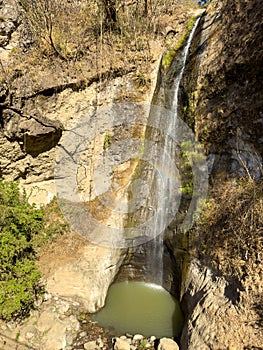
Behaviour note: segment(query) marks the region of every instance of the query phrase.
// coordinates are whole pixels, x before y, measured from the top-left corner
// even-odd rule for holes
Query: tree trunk
[[[116,1],[117,0],[103,0],[104,7],[106,15],[106,18],[109,23],[116,23],[117,21]]]

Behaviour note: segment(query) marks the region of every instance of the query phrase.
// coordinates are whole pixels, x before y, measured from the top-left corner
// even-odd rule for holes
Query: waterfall
[[[179,335],[183,324],[182,314],[179,305],[172,296],[176,295],[174,286],[179,281],[173,281],[173,276],[169,281],[172,263],[171,265],[170,255],[163,252],[169,248],[164,246],[165,232],[168,232],[169,225],[175,217],[180,203],[181,194],[180,175],[177,166],[177,162],[181,148],[182,136],[189,136],[184,128],[180,127],[180,120],[177,114],[179,85],[182,78],[188,52],[198,21],[196,21],[185,46],[178,54],[180,58],[180,68],[176,67],[176,76],[172,81],[172,98],[170,111],[165,108],[167,88],[167,76],[161,78],[162,66],[160,66],[157,84],[148,116],[142,155],[138,164],[138,171],[132,184],[133,196],[139,199],[139,210],[130,203],[130,214],[127,221],[128,230],[124,231],[126,240],[133,238],[132,245],[118,274],[116,282],[111,288],[111,292],[120,290],[119,294],[114,295],[107,305],[95,318],[101,325],[115,327],[121,332],[153,334],[159,337]],[[148,288],[152,292],[166,292],[173,302],[168,308],[172,316],[165,310],[164,319],[158,318],[162,313],[154,307],[159,306],[164,311],[164,304],[159,305],[159,301],[152,300],[147,292]],[[139,294],[134,292],[138,286],[146,287],[146,292]],[[160,328],[163,324],[168,325],[170,330]],[[157,329],[153,328],[157,322]],[[135,327],[131,326],[135,321]],[[139,321],[143,322],[138,326]]]
[[[179,89],[181,80],[183,75],[187,57],[191,44],[194,34],[200,20],[200,18],[198,18],[195,23],[191,31],[189,36],[185,47],[183,53],[182,63],[182,67],[174,82],[174,96],[172,104],[172,110],[175,114],[175,119],[177,118],[178,100]]]
[[[133,238],[133,242],[126,259],[119,272],[117,281],[133,280],[149,282],[164,286],[169,289],[171,285],[167,278],[171,270],[167,266],[172,265],[169,256],[164,253],[164,235],[169,225],[175,217],[181,201],[181,191],[180,174],[177,168],[177,155],[180,150],[178,146],[183,137],[175,137],[178,132],[178,122],[177,111],[179,87],[192,39],[199,20],[197,20],[184,47],[177,53],[180,57],[179,66],[176,66],[176,76],[170,79],[170,74],[174,67],[163,77],[162,61],[160,63],[156,85],[148,115],[143,151],[142,162],[138,164],[138,169],[133,187],[133,194],[139,198],[139,204],[138,209],[131,206],[127,220],[129,229],[125,233],[127,239]],[[171,81],[171,90],[167,96],[167,81]],[[179,126],[180,132],[187,136],[187,132]],[[169,109],[165,108],[168,96]]]
[[[164,245],[163,243],[165,230],[168,224],[172,219],[168,216],[174,211],[169,209],[173,206],[177,206],[176,201],[180,200],[178,194],[178,188],[175,188],[175,184],[172,180],[170,176],[162,176],[162,183],[157,184],[162,188],[156,189],[158,193],[162,193],[162,196],[158,200],[158,210],[161,214],[156,220],[153,229],[154,233],[153,234],[154,239],[150,243],[150,254],[146,254],[146,273],[153,282],[160,285],[163,285],[163,273],[164,269],[163,262]],[[198,18],[195,23],[190,33],[186,44],[182,53],[182,65],[176,76],[172,85],[172,88],[174,92],[172,102],[171,110],[173,114],[173,118],[168,118],[168,122],[166,126],[167,130],[167,134],[165,138],[161,158],[157,160],[158,166],[162,169],[166,169],[170,173],[172,173],[175,166],[174,161],[174,156],[176,153],[176,143],[168,135],[176,135],[177,130],[178,106],[178,97],[180,84],[183,74],[189,49],[200,18]],[[160,123],[163,122],[160,118]]]

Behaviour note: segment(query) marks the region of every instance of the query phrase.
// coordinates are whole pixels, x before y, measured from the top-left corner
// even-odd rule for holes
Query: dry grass
[[[202,250],[198,252],[204,257],[209,257],[215,267],[222,271],[226,275],[230,277],[235,276],[241,278],[247,274],[247,270],[252,261],[260,261],[260,257],[263,237],[263,182],[257,183],[253,181],[247,181],[231,182],[229,181],[213,188],[212,197],[208,202],[196,231],[197,234],[202,243]]]
[[[21,36],[20,46],[13,49],[10,58],[2,68],[2,80],[8,82],[10,93],[14,92],[20,96],[27,96],[40,90],[74,81],[88,81],[93,77],[100,81],[105,77],[109,78],[117,73],[122,74],[133,71],[137,85],[143,86],[149,83],[149,68],[152,62],[156,61],[165,45],[165,32],[167,27],[171,26],[177,29],[185,28],[195,6],[194,2],[190,1],[179,2],[175,0],[153,0],[146,16],[144,12],[143,2],[138,2],[126,1],[124,6],[120,5],[124,2],[117,1],[117,24],[113,27],[107,23],[101,2],[94,0],[69,0],[22,0],[23,8],[23,23],[20,30]],[[25,36],[31,39],[31,43],[25,41]]]
[[[263,288],[262,282],[263,276],[262,256],[263,248],[263,181],[257,183],[251,180],[235,182],[228,181],[218,185],[214,184],[211,198],[208,202],[199,222],[192,231],[192,252],[208,265],[226,277],[232,285],[242,291],[242,303],[246,309],[254,309],[259,319],[252,321],[256,324],[263,324],[263,317],[262,308],[263,300],[262,296]]]

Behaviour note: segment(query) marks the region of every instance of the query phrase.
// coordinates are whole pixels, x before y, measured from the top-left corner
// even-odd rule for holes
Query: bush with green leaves
[[[33,206],[29,204],[25,192],[21,195],[17,182],[7,182],[0,180],[0,318],[8,320],[27,315],[33,305],[37,295],[41,292],[40,278],[40,274],[35,261],[35,252],[33,244],[34,238],[43,227],[43,209],[37,209]]]

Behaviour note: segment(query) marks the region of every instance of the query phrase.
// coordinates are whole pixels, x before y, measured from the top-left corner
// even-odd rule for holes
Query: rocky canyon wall
[[[213,173],[225,172],[230,173],[237,173],[242,176],[248,171],[252,177],[258,178],[262,175],[261,165],[262,161],[262,79],[262,14],[261,1],[219,1],[213,0],[208,8],[206,13],[202,18],[188,59],[182,84],[182,116],[194,130],[198,138],[204,146],[209,158],[214,161]]]
[[[180,115],[195,132],[207,155],[210,172],[210,190],[214,196],[218,188],[224,189],[225,181],[232,181],[233,187],[242,177],[260,184],[262,180],[262,120],[263,101],[262,70],[262,7],[260,1],[219,1],[213,0],[202,17],[191,48],[181,86],[181,106]],[[262,270],[256,257],[261,246],[255,245],[255,252],[250,251],[251,257],[247,258],[241,255],[240,264],[254,267],[243,270],[248,272],[239,274],[239,282],[234,282],[234,275],[224,276],[225,271],[223,265],[231,260],[227,252],[230,248],[221,243],[222,256],[216,264],[209,259],[197,261],[196,257],[206,256],[205,249],[213,249],[213,237],[210,238],[212,245],[208,245],[201,225],[198,244],[204,251],[197,256],[188,258],[182,263],[182,299],[186,314],[186,323],[182,336],[182,349],[261,349],[263,336],[257,322],[251,321],[248,325],[247,320],[253,315],[254,319],[260,319],[260,308],[253,306],[253,290],[261,293],[260,280],[262,276]],[[231,234],[235,235],[238,230],[238,220],[247,215],[246,208],[236,213],[237,226]],[[227,235],[219,221],[217,228],[218,235]],[[255,231],[251,242],[256,242],[260,237],[260,233]],[[190,246],[195,233],[195,229],[189,233]],[[232,259],[233,271],[241,266]],[[223,208],[225,202],[218,198],[218,208]],[[251,289],[246,282],[252,278],[255,282]],[[245,239],[237,232],[236,240]],[[255,184],[255,191],[260,196],[260,190]],[[231,212],[225,211],[226,221],[228,215],[230,219]]]

